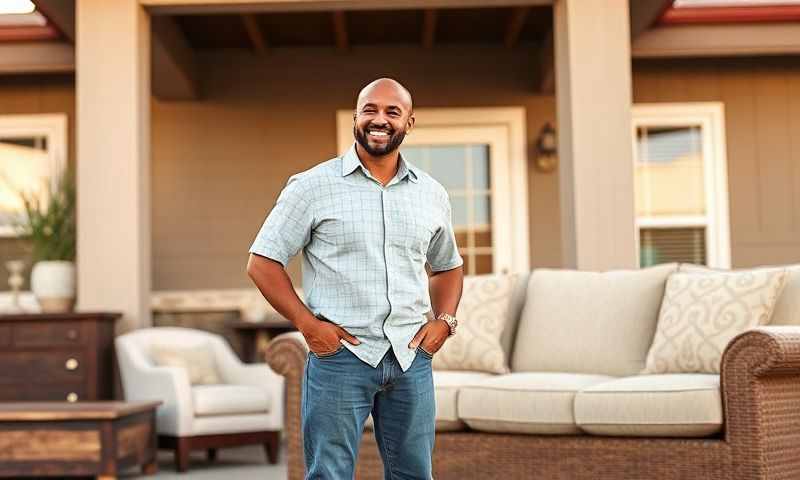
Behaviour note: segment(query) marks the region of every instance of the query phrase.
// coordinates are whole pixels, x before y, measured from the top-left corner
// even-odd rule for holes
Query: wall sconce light
[[[549,173],[555,170],[558,162],[557,151],[557,142],[556,131],[548,121],[541,129],[537,138],[535,146],[535,154],[534,165],[537,170],[543,173]]]

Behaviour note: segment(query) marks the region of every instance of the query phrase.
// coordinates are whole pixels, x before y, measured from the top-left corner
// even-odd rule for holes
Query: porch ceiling
[[[480,43],[513,46],[521,43],[541,44],[549,33],[552,23],[552,9],[548,6],[479,8],[454,8],[430,10],[398,10],[317,12],[275,12],[252,14],[179,15],[174,18],[193,49],[239,48],[259,50],[258,40],[262,40],[266,47],[326,46],[342,46],[343,33],[346,45],[416,44],[430,46],[441,44]]]

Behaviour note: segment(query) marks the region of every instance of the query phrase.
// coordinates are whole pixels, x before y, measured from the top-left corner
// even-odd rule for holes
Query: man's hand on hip
[[[315,317],[315,321],[312,322],[307,326],[300,330],[306,340],[310,350],[316,354],[322,354],[331,353],[338,350],[342,338],[353,345],[357,345],[361,343],[358,339],[339,326],[329,321],[324,321]]]

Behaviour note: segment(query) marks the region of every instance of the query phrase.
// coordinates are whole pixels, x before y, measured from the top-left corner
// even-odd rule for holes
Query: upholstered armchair
[[[125,399],[129,401],[158,400],[163,402],[157,412],[157,429],[160,448],[175,450],[176,470],[183,472],[188,470],[190,450],[205,449],[210,460],[215,460],[217,448],[251,444],[263,444],[270,463],[276,464],[279,450],[279,441],[284,419],[284,379],[265,364],[243,364],[221,336],[203,331],[177,327],[156,327],[136,330],[116,337],[115,344]],[[198,374],[198,364],[206,369]]]

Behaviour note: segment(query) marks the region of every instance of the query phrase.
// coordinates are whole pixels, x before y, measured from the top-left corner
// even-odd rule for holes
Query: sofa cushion
[[[786,269],[761,269],[748,271],[730,272],[695,273],[677,272],[669,277],[659,317],[657,330],[642,373],[719,373],[722,355],[729,342],[737,335],[751,328],[768,323],[776,301],[785,283]]]
[[[219,385],[197,385],[192,387],[192,394],[195,416],[221,415],[268,412],[271,405],[271,397],[268,390],[259,387],[239,385],[217,384]]]
[[[456,315],[458,319],[458,334],[449,339],[433,357],[432,366],[434,370],[451,370],[478,371],[501,374],[509,372],[508,359],[501,345],[501,336],[508,322],[511,299],[519,278],[519,274],[491,274],[468,276],[464,279],[463,291]]]
[[[513,373],[484,379],[473,385],[460,388],[457,401],[458,417],[472,429],[490,432],[502,432],[544,434],[575,434],[581,432],[575,423],[573,412],[574,397],[577,392],[589,386],[609,381],[612,377],[599,375],[544,372],[540,373]]]
[[[596,374],[619,376],[638,374],[643,367],[654,333],[667,277],[677,269],[677,262],[642,269],[595,272],[555,269],[535,269],[530,277],[526,300],[516,338],[511,368],[515,372],[545,371]]]
[[[588,433],[599,435],[633,436],[703,437],[713,434],[721,430],[723,422],[722,403],[720,391],[720,376],[715,374],[666,374],[628,377],[588,387],[576,395],[574,411],[577,424]]]
[[[457,417],[457,404],[459,391],[463,386],[478,384],[482,379],[492,378],[492,375],[482,372],[444,371],[433,371],[433,378],[435,391],[436,411],[435,419],[436,425],[436,431],[457,431],[465,429],[465,424]],[[364,427],[373,429],[373,420],[370,414]]]
[[[775,305],[769,325],[800,325],[800,264],[793,264],[784,266],[774,265],[769,265],[751,268],[730,270],[713,269],[702,265],[683,263],[679,265],[679,271],[690,273],[704,273],[722,271],[730,271],[737,272],[761,269],[773,269],[775,268],[787,270],[787,276],[784,288]]]

